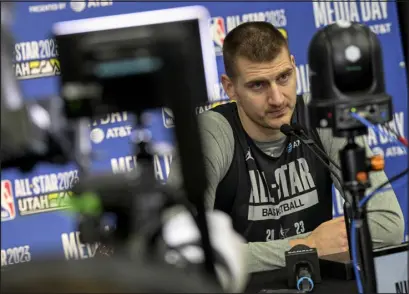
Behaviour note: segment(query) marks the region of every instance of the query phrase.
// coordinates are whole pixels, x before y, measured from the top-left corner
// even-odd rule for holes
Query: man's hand
[[[316,248],[319,256],[327,255],[336,253],[345,252],[349,250],[348,245],[347,235],[345,222],[344,217],[339,217],[323,223],[314,230],[307,238],[303,239],[293,240],[289,241],[292,247],[299,244],[303,244],[311,248]]]

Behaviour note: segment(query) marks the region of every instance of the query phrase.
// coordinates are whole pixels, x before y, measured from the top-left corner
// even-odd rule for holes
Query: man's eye
[[[251,86],[251,88],[255,90],[259,90],[262,89],[263,85],[264,87],[264,83],[260,82],[255,82],[257,83],[253,83]]]
[[[286,73],[288,74],[285,74],[281,76],[278,78],[279,82],[284,83],[282,82],[287,82],[290,76],[290,73]]]

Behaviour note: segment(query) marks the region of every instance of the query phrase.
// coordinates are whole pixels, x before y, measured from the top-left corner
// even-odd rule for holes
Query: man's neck
[[[243,110],[237,104],[238,113],[241,123],[244,129],[249,136],[254,140],[258,142],[269,142],[278,140],[284,136],[284,135],[280,130],[276,130],[263,127],[257,124],[249,118]]]

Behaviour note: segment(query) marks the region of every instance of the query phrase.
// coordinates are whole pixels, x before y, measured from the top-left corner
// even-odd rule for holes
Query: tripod
[[[364,148],[356,144],[355,139],[356,133],[352,132],[347,132],[347,144],[340,152],[340,158],[342,170],[342,175],[345,187],[345,191],[350,193],[352,197],[352,205],[350,211],[352,215],[350,217],[354,220],[356,225],[355,229],[358,230],[358,241],[359,263],[362,270],[363,270],[362,275],[364,283],[364,293],[377,293],[376,280],[373,256],[372,253],[372,241],[368,223],[366,207],[360,207],[359,202],[365,195],[366,189],[370,187],[370,183],[368,173],[370,169],[367,162],[366,153]]]
[[[187,204],[175,191],[158,183],[154,175],[154,159],[153,154],[160,152],[155,152],[150,132],[144,124],[141,111],[135,112],[135,136],[132,136],[132,144],[137,160],[137,168],[126,175],[113,175],[87,176],[86,172],[84,177],[73,189],[76,196],[91,190],[96,194],[103,211],[115,214],[116,226],[112,233],[103,232],[101,228],[101,213],[81,215],[79,229],[81,233],[80,238],[83,243],[91,243],[103,241],[105,248],[101,255],[109,255],[112,251],[128,256],[130,252],[143,251],[147,257],[155,257],[155,243],[161,234],[162,225],[162,214],[165,209],[177,204]],[[202,246],[205,257],[205,267],[211,277],[215,277],[213,252],[210,241],[203,202],[200,207],[197,200],[194,217],[202,238]],[[132,244],[132,246],[122,246],[125,244]],[[144,236],[135,238],[131,236]]]

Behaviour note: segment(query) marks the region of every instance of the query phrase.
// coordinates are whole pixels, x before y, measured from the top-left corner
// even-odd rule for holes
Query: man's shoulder
[[[333,136],[332,129],[328,128],[313,128],[317,131],[318,135],[322,138],[320,139],[325,138],[333,138]]]
[[[216,111],[208,110],[198,115],[198,121],[203,140],[204,154],[211,163],[211,165],[222,167],[222,175],[224,176],[232,160],[235,143],[233,130],[227,119],[220,113]]]
[[[338,144],[335,145],[340,145],[341,148],[345,140],[344,138],[338,138],[333,136],[333,134],[332,129],[328,128],[315,128],[324,147],[328,147],[334,145],[334,141],[337,141]]]
[[[198,115],[198,120],[201,128],[211,131],[222,131],[231,132],[231,126],[227,118],[225,117],[224,112],[232,107],[231,103],[225,103],[227,104],[218,105]]]
[[[323,145],[329,148],[330,147],[332,148],[334,152],[337,151],[341,150],[347,143],[347,139],[346,137],[342,137],[334,136],[333,132],[331,128],[318,128],[316,129]],[[368,153],[368,150],[369,147],[366,140],[366,136],[362,135],[363,136],[359,136],[355,137],[355,143],[362,147],[366,148]]]
[[[198,115],[198,121],[200,129],[204,139],[209,143],[216,144],[225,151],[226,148],[231,149],[234,145],[234,135],[233,130],[231,125],[224,115],[217,111],[208,110]],[[219,107],[225,106],[224,104]]]
[[[230,114],[235,112],[237,108],[236,103],[235,101],[229,100],[225,100],[223,101],[219,101],[212,104],[210,109],[211,111],[223,114],[224,117],[226,114]]]

